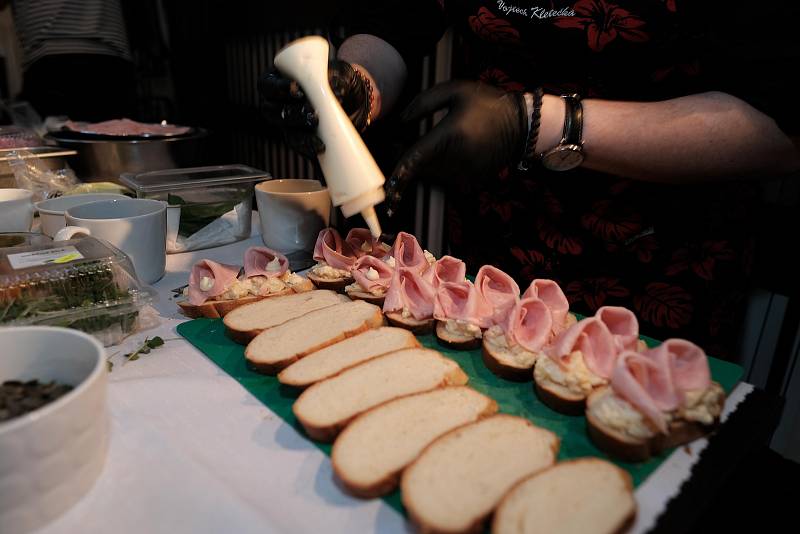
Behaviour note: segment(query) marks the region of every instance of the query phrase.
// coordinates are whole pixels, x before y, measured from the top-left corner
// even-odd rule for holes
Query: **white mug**
[[[55,234],[54,240],[61,241],[70,239],[77,234],[86,234],[106,240],[130,257],[137,275],[142,282],[150,284],[162,278],[165,272],[166,256],[166,203],[154,200],[125,198],[92,202],[69,208],[64,212],[67,225]]]
[[[255,191],[261,229],[262,240],[267,247],[286,254],[301,251],[312,252],[319,232],[328,226],[331,209],[331,201],[328,190],[318,180],[298,179],[275,179],[256,184]]]
[[[0,232],[27,232],[31,230],[33,222],[34,209],[33,198],[33,192],[25,189],[0,189]]]
[[[66,227],[65,210],[79,205],[102,200],[121,199],[129,198],[123,195],[114,193],[88,193],[63,196],[40,201],[35,204],[39,214],[41,232],[47,236],[52,237],[62,228]]]

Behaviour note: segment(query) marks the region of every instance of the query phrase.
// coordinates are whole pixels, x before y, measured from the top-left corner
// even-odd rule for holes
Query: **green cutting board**
[[[458,363],[469,377],[469,385],[497,401],[500,412],[525,417],[537,425],[555,432],[562,440],[558,460],[589,456],[595,456],[611,459],[591,443],[586,432],[586,424],[584,416],[566,416],[553,411],[540,402],[535,394],[531,383],[518,383],[500,379],[487,370],[483,363],[480,350],[466,351],[455,351],[440,346],[432,334],[418,337],[424,346],[438,350]],[[248,369],[245,364],[244,346],[235,343],[225,336],[222,319],[196,319],[177,326],[177,332],[190,342],[276,414],[303,434],[303,430],[292,413],[292,405],[300,392],[280,384],[276,377],[262,375]],[[712,377],[729,393],[742,376],[742,367],[714,358],[709,358]],[[635,487],[643,482],[673,451],[666,451],[646,462],[635,464],[613,461],[631,474]],[[387,503],[404,514],[398,490],[384,498]],[[326,455],[330,455],[331,445],[314,442]],[[655,340],[643,337],[650,347],[657,344]]]

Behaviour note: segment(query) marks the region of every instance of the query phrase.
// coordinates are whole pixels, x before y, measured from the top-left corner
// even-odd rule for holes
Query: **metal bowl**
[[[109,182],[120,183],[119,178],[122,173],[134,173],[175,168],[201,166],[207,164],[209,151],[205,149],[209,135],[208,131],[200,128],[193,128],[191,132],[185,135],[160,137],[102,136],[65,131],[48,133],[45,137],[63,147],[77,151],[77,155],[69,162],[79,179],[88,182]]]

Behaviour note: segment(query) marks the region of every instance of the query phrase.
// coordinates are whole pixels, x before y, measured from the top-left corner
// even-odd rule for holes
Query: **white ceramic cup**
[[[54,401],[26,414],[0,423],[0,533],[28,533],[43,526],[62,514],[86,494],[102,471],[107,453],[109,422],[107,411],[107,371],[105,350],[98,340],[80,331],[57,327],[29,326],[0,327],[0,376],[4,380],[38,380],[72,385],[74,389]]]
[[[63,196],[49,199],[37,202],[35,206],[39,213],[41,232],[49,237],[53,237],[62,228],[66,227],[65,211],[70,208],[83,204],[102,200],[121,199],[129,198],[124,195],[112,193],[90,193],[88,194],[79,194]]]
[[[165,272],[166,256],[166,202],[153,200],[125,198],[92,202],[67,209],[65,215],[67,226],[56,233],[53,240],[61,241],[70,239],[77,234],[91,235],[106,240],[129,256],[139,279],[146,284],[151,284],[162,278]]]
[[[331,200],[327,189],[318,180],[300,179],[275,179],[256,184],[255,191],[261,229],[262,240],[267,247],[286,254],[300,251],[311,252],[320,231],[328,226],[331,209]]]
[[[0,189],[0,232],[26,232],[30,231],[32,227],[34,211],[33,194],[31,191],[24,189]]]

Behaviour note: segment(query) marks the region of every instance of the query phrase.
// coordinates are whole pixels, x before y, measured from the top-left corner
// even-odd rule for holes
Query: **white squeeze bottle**
[[[297,82],[316,111],[319,121],[317,134],[325,144],[325,151],[318,157],[334,207],[339,205],[344,216],[349,217],[357,213],[361,213],[373,236],[379,238],[382,232],[374,207],[385,199],[383,187],[385,178],[349,118],[343,110],[329,84],[328,75],[329,44],[323,37],[311,36],[293,41],[280,50],[274,58],[275,67],[283,74]]]

